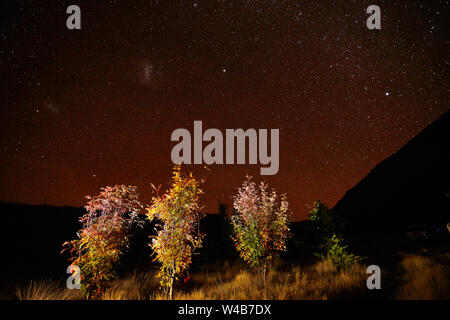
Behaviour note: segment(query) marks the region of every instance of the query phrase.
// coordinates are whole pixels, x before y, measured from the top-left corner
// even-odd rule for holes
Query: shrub
[[[333,234],[332,236],[324,239],[324,242],[321,246],[322,252],[315,255],[322,261],[327,260],[331,260],[333,264],[338,270],[347,269],[353,265],[363,260],[363,258],[348,252],[348,246],[344,244],[344,240],[339,236]]]

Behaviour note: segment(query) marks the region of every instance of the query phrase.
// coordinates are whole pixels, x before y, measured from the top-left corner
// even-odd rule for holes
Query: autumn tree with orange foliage
[[[161,264],[158,276],[160,280],[161,287],[165,289],[168,298],[173,300],[173,289],[174,281],[184,272],[188,269],[192,261],[192,257],[194,250],[201,247],[204,235],[199,232],[199,221],[205,215],[200,212],[200,197],[203,193],[202,186],[205,180],[197,180],[191,173],[187,176],[183,175],[180,166],[175,166],[173,172],[173,177],[171,186],[163,195],[159,196],[158,189],[152,185],[158,195],[152,198],[152,204],[147,213],[148,219],[151,221],[155,219],[159,221],[156,226],[157,236],[151,236],[152,240],[150,245],[154,252],[155,257],[153,261],[157,261]]]
[[[78,233],[78,239],[63,243],[65,250],[70,250],[72,264],[79,266],[81,273],[81,292],[87,299],[100,297],[116,277],[116,266],[124,252],[129,247],[129,229],[134,224],[141,226],[143,221],[137,216],[144,207],[138,199],[137,187],[133,186],[117,185],[113,187],[108,186],[102,189],[101,193],[94,197],[87,196],[88,202],[85,208],[88,212],[79,219],[84,224]]]

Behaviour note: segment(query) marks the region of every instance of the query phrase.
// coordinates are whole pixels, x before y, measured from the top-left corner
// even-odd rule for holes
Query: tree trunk
[[[267,270],[267,266],[266,262],[263,266],[263,282],[265,286],[266,284],[266,276]]]
[[[170,271],[170,275],[169,290],[168,294],[169,298],[169,300],[173,300],[173,289],[175,274],[175,261],[172,261],[172,267]]]
[[[172,276],[170,280],[169,293],[169,300],[173,300],[173,289],[174,279]]]
[[[264,286],[266,283],[266,267],[264,264],[263,271],[263,276]]]

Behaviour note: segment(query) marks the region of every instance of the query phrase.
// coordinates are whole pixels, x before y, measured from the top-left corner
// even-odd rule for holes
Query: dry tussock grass
[[[43,279],[38,281],[30,281],[27,285],[23,286],[19,286],[16,290],[16,295],[17,299],[22,300],[70,300],[81,299],[81,296],[78,290],[70,290],[66,288],[65,284],[60,281],[54,281],[47,279]]]
[[[412,255],[406,256],[402,259],[401,266],[404,272],[401,285],[397,292],[396,299],[407,300],[411,300],[450,299],[450,266],[448,263],[450,260],[450,255],[446,254],[440,258],[446,260],[446,263],[438,260],[432,257],[426,257],[418,255]]]
[[[192,279],[186,284],[179,280],[175,290],[174,299],[210,300],[265,299],[284,300],[291,299],[295,300],[308,299],[349,299],[365,297],[368,291],[366,287],[367,274],[365,266],[358,264],[347,270],[343,271],[336,270],[331,261],[323,261],[310,266],[279,266],[268,272],[265,282],[261,274],[251,272],[240,265],[231,266],[227,263],[214,266],[191,275]],[[397,289],[394,295],[396,299],[450,299],[450,269],[447,256],[447,262],[443,262],[431,257],[426,257],[419,255],[409,255],[404,257],[400,265],[399,276],[401,285]],[[145,272],[134,272],[125,277],[114,282],[101,299],[108,300],[155,300],[166,299],[164,292],[159,289],[159,283],[155,276],[155,269]],[[26,300],[59,300],[78,299],[82,298],[78,290],[68,290],[63,282],[56,282],[48,280],[32,281],[27,285],[16,290],[16,298]]]
[[[230,277],[230,274],[225,274],[225,278],[233,278],[228,281],[224,281],[219,273],[209,277],[213,280],[199,288],[195,289],[190,292],[179,292],[175,295],[175,299],[183,299],[202,300],[207,299],[218,300],[222,299],[229,300],[247,299],[276,300],[321,299],[336,298],[340,296],[344,296],[355,292],[355,288],[363,288],[365,285],[365,270],[362,266],[357,265],[350,269],[345,271],[337,271],[329,260],[310,267],[293,267],[288,271],[283,271],[271,270],[268,274],[266,280],[259,274],[240,269],[237,273],[234,269],[228,272],[235,273],[235,277]]]
[[[146,272],[141,272],[135,271],[129,275],[125,278],[116,280],[112,285],[105,293],[102,298],[104,300],[147,300],[155,298],[155,294],[158,290],[159,285],[158,280],[155,276],[156,272],[152,271]]]

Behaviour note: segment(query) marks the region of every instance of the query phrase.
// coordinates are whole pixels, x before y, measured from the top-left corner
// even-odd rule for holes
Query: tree
[[[159,274],[161,287],[165,288],[167,296],[173,300],[173,289],[174,281],[178,279],[178,276],[188,269],[191,263],[194,250],[201,247],[204,235],[199,232],[199,221],[205,215],[200,212],[200,197],[203,193],[202,187],[204,180],[198,180],[193,177],[192,173],[188,176],[182,175],[180,166],[175,166],[173,172],[173,177],[171,186],[164,195],[153,197],[151,206],[148,210],[147,216],[150,221],[156,219],[160,221],[156,226],[157,235],[152,237],[151,247],[154,251],[155,257],[153,261],[157,261],[161,264]],[[152,185],[156,192],[159,190]]]
[[[334,222],[333,217],[328,207],[324,203],[319,200],[316,201],[315,200],[311,209],[308,214],[308,219],[314,224],[314,228],[318,231],[319,235],[325,235],[331,232],[334,232]]]
[[[218,214],[223,216],[226,217],[227,215],[228,206],[227,205],[223,203],[219,203],[218,208]]]
[[[62,251],[69,249],[72,256],[69,260],[80,268],[81,274],[81,290],[84,296],[88,298],[101,296],[109,285],[110,281],[116,278],[116,266],[124,252],[129,247],[129,229],[134,224],[141,226],[142,222],[138,215],[143,208],[143,206],[138,199],[137,187],[133,186],[118,185],[103,188],[99,195],[94,197],[87,196],[88,202],[85,208],[88,212],[79,219],[83,225],[78,234],[78,239],[63,243],[66,248]]]
[[[272,259],[278,252],[286,250],[286,243],[289,233],[289,228],[290,216],[288,210],[288,202],[285,194],[281,195],[281,200],[278,202],[278,196],[274,188],[269,193],[267,184],[261,182],[258,187],[251,177],[247,176],[234,199],[234,212],[231,218],[234,234],[233,239],[237,250],[243,260],[253,268],[262,271],[265,279],[266,270],[269,266]]]

